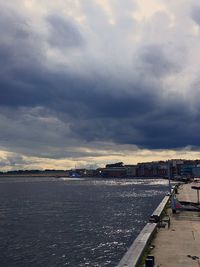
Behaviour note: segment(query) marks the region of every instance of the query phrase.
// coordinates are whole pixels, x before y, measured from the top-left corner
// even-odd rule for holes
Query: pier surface
[[[176,214],[172,214],[169,210],[171,223],[169,228],[160,228],[153,242],[154,249],[151,251],[151,255],[155,255],[155,260],[156,266],[163,267],[200,267],[200,212],[186,211],[179,211],[178,210]],[[179,192],[177,196],[178,200],[184,201],[188,201],[197,202],[197,194],[196,190],[191,189],[191,186],[196,185],[195,183],[191,184],[185,184],[180,187]]]

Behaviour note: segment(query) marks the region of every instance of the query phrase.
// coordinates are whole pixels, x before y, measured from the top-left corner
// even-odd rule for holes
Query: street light
[[[170,164],[171,166],[170,161],[168,161],[168,174],[169,188],[169,192],[171,195],[171,171],[170,166]]]

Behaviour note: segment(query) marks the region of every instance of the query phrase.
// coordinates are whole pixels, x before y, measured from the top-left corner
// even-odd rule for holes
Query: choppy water
[[[30,178],[0,178],[0,266],[3,267],[60,267],[64,266],[75,267],[114,267],[120,260],[127,249],[147,222],[149,217],[166,193],[167,189],[167,182],[163,180],[122,180],[74,179]]]

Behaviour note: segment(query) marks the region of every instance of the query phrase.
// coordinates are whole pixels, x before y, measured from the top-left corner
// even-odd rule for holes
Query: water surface
[[[87,266],[92,267],[114,267],[119,262],[123,255],[149,219],[149,217],[166,193],[168,187],[166,180],[135,180],[131,179],[125,180],[75,179],[34,178],[26,177],[24,178],[0,178],[0,266],[4,267],[41,267],[56,267],[60,266],[79,267]]]

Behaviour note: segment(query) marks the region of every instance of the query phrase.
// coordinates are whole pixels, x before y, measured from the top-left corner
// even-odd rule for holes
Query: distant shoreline
[[[57,179],[64,178],[75,178],[77,177],[73,177],[66,175],[46,174],[0,174],[0,179],[3,178],[12,178],[16,177],[21,178],[25,177],[28,178],[53,178]],[[148,180],[151,179],[162,179],[166,180],[169,178],[163,177],[124,177],[109,177],[91,176],[82,176],[77,178],[81,179],[85,179],[86,178],[90,179],[97,178],[95,179],[100,179],[104,180],[104,179],[108,180],[115,179],[133,179],[137,180],[144,179]]]
[[[41,174],[43,173],[39,174],[30,174],[26,173],[28,174],[0,174],[0,178],[3,177],[47,177],[58,178],[65,177],[69,177],[68,175],[62,174],[64,175],[49,174]]]

